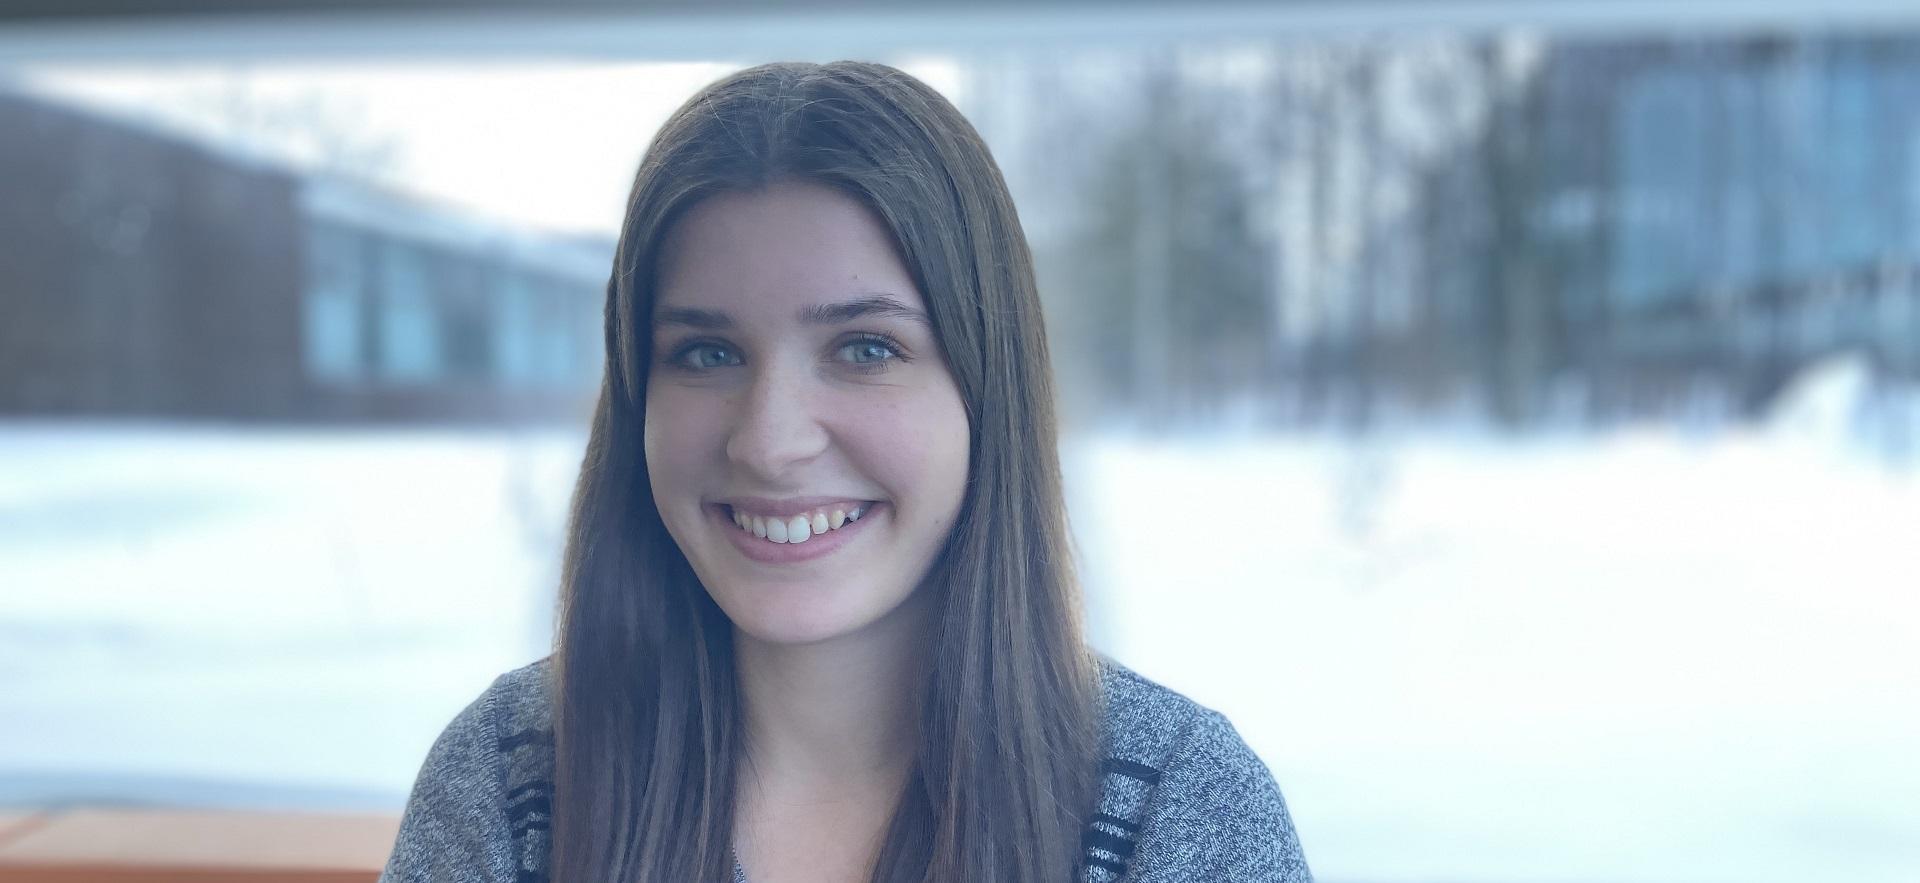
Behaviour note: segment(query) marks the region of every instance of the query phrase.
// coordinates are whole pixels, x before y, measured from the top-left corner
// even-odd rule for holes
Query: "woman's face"
[[[862,203],[820,184],[782,182],[757,193],[721,193],[698,202],[667,234],[660,262],[652,327],[654,357],[648,373],[644,446],[654,498],[666,526],[708,591],[740,631],[760,641],[790,644],[818,642],[858,632],[896,613],[920,584],[958,516],[967,479],[969,430],[964,404],[927,318],[926,306],[881,222]]]

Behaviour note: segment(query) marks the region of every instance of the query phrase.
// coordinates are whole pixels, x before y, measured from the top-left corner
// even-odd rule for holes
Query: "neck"
[[[817,643],[798,645],[764,643],[736,630],[734,647],[746,722],[748,770],[761,786],[813,795],[817,799],[897,791],[905,782],[918,744],[917,697],[923,671],[923,590],[887,616],[856,633]]]

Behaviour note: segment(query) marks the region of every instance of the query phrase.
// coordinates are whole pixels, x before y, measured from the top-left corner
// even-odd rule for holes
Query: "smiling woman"
[[[742,670],[788,671],[823,651],[815,646],[792,655],[779,649],[847,637],[898,644],[882,658],[901,658],[924,626],[926,604],[904,604],[925,577],[960,512],[968,469],[968,415],[914,280],[881,222],[856,199],[826,185],[779,181],[758,192],[725,192],[700,201],[677,223],[664,242],[653,321],[655,364],[646,384],[645,452],[660,516],[709,593],[736,628],[736,655],[756,659]]]
[[[559,642],[552,657],[504,675],[446,728],[421,769],[385,880],[725,881],[1299,881],[1309,877],[1287,808],[1270,773],[1223,718],[1095,653],[1084,643],[1058,466],[1048,350],[1029,252],[1001,176],[975,130],[935,91],[889,66],[769,64],[719,80],[680,108],[650,146],[634,185],[606,304],[607,370],[570,522]]]

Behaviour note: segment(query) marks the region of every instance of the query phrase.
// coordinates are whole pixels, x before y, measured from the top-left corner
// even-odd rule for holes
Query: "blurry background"
[[[601,363],[598,315],[627,187],[647,139],[676,105],[717,76],[766,59],[860,57],[900,64],[954,99],[996,150],[1037,253],[1066,420],[1063,451],[1096,644],[1125,663],[1226,713],[1277,775],[1318,878],[1339,881],[1914,881],[1920,866],[1920,11],[1889,3],[1528,3],[927,6],[909,15],[866,3],[667,5],[629,13],[582,1],[537,13],[504,3],[410,4],[375,14],[343,1],[269,15],[205,0],[134,14],[115,2],[9,12],[0,28],[0,722],[0,808],[95,804],[398,812],[431,739],[496,675],[547,653],[565,508]]]

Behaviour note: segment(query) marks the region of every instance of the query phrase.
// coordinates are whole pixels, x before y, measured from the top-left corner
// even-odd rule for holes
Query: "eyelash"
[[[876,373],[887,370],[887,363],[895,361],[906,362],[911,360],[905,348],[895,338],[876,332],[863,332],[835,347],[835,353],[850,347],[876,345],[883,347],[892,353],[891,357],[872,362],[858,363],[846,363],[848,368],[861,373]],[[709,347],[732,352],[737,349],[724,342],[710,339],[698,339],[679,344],[663,362],[665,367],[688,373],[699,374],[733,365],[708,366],[704,367],[691,365],[686,361],[690,355],[701,348]]]

